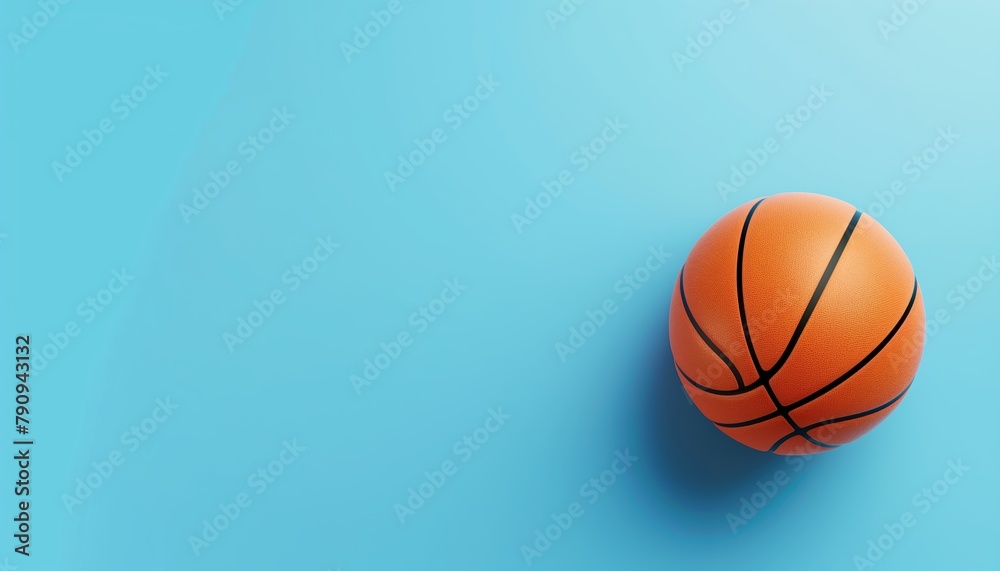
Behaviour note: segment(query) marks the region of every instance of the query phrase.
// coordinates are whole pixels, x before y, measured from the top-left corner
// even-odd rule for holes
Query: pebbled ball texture
[[[725,434],[754,449],[788,455],[824,452],[854,440],[873,428],[901,403],[914,377],[923,351],[925,318],[921,293],[909,260],[892,236],[874,219],[842,201],[817,194],[788,193],[748,202],[722,217],[697,241],[678,277],[670,308],[670,344],[680,380],[698,409]]]

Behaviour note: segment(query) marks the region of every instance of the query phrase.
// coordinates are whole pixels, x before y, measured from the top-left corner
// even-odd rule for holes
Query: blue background
[[[878,569],[995,569],[1000,563],[997,541],[996,351],[1000,282],[989,282],[959,308],[954,292],[1000,251],[997,157],[1000,150],[1000,5],[982,0],[927,1],[896,30],[879,29],[893,14],[893,2],[584,1],[562,21],[550,19],[558,1],[407,1],[369,44],[348,59],[343,48],[387,1],[245,1],[225,12],[207,2],[70,2],[21,43],[11,39],[45,3],[3,2],[4,31],[0,230],[4,339],[30,332],[35,356],[32,387],[32,556],[13,554],[13,493],[3,495],[5,562],[26,570],[292,569],[297,570],[524,569],[521,547],[576,500],[585,513],[530,566],[539,569],[848,569],[902,512],[914,512],[917,523],[873,564]],[[866,438],[801,464],[745,449],[716,431],[687,401],[671,368],[665,328],[672,285],[689,248],[715,219],[746,200],[792,189],[830,194],[876,215],[908,252],[923,288],[928,317],[942,310],[949,320],[930,337],[913,389],[898,410]],[[781,146],[744,186],[723,199],[716,184],[770,136]],[[554,347],[609,297],[619,310],[565,363]],[[403,525],[393,508],[448,459],[459,468]],[[223,336],[276,288],[286,299],[244,343],[228,348]],[[780,469],[791,481],[734,533],[726,518]],[[106,117],[115,127],[73,172],[58,177],[51,166]],[[384,175],[437,128],[448,138],[392,192]],[[411,333],[412,344],[358,395],[351,381],[400,332]],[[253,502],[197,555],[188,540],[242,492]],[[961,139],[915,182],[903,165],[950,126]],[[626,449],[639,459],[591,506],[579,490]],[[512,219],[565,169],[574,182],[520,233]],[[232,160],[241,173],[198,214],[185,219],[180,208]],[[834,94],[788,141],[774,127],[821,85]],[[972,468],[925,514],[910,500],[959,460]],[[497,406],[511,417],[466,463],[452,445],[477,429]],[[627,301],[614,285],[644,262],[652,246],[673,256]],[[327,236],[340,247],[296,290],[282,278]],[[424,331],[409,319],[455,278],[468,288]],[[269,125],[275,107],[296,116],[253,161],[239,151],[243,140]],[[247,479],[294,440],[305,448],[261,494]],[[90,321],[76,309],[124,268],[135,279]],[[456,130],[444,113],[490,75],[500,84]],[[573,155],[617,117],[628,126],[583,173]],[[148,65],[169,74],[124,118],[112,110],[116,98],[143,81]],[[160,398],[179,406],[135,451],[120,436],[152,414]],[[125,458],[81,504],[67,508],[67,496],[116,450]],[[674,57],[727,8],[729,22],[694,61],[678,66]],[[888,208],[877,203],[897,178],[907,185]],[[80,331],[60,348],[52,342],[71,320]],[[0,468],[8,491],[15,473],[10,460]]]

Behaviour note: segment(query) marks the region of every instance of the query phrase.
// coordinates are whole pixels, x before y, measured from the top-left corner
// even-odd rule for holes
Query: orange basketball
[[[900,246],[878,222],[843,201],[815,194],[788,193],[748,202],[721,218],[697,241],[678,277],[670,309],[670,343],[678,375],[696,407],[724,433],[750,447],[779,454],[809,454],[827,451],[860,437],[884,419],[902,401],[916,373],[923,349],[925,316],[921,294],[911,265]]]

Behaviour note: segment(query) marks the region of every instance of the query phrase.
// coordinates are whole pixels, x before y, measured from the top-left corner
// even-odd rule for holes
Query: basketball
[[[695,243],[677,279],[670,307],[669,340],[678,377],[694,404],[719,430],[748,447],[783,455],[812,454],[831,450],[858,438],[880,423],[900,404],[910,388],[923,351],[925,318],[921,293],[912,266],[899,244],[874,218],[837,199],[809,193],[786,193],[748,202],[722,217]]]

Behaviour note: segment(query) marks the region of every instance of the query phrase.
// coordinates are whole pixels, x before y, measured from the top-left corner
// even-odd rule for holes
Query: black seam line
[[[834,389],[858,372],[872,360],[888,345],[904,324],[913,308],[918,290],[918,283],[914,278],[914,285],[908,305],[898,321],[893,328],[875,349],[874,349],[856,365],[840,377],[813,393],[783,408],[791,411],[820,397]],[[734,428],[748,426],[774,418],[780,415],[780,408],[779,410],[764,416],[744,422],[728,424],[722,424],[716,423],[719,427]]]
[[[737,289],[740,318],[748,351],[759,378],[764,372],[754,348],[750,333],[746,316],[743,285],[743,265],[745,246],[749,227],[751,219],[755,211],[765,199],[761,199],[752,206],[748,213],[743,226],[739,243],[736,273]]]
[[[682,265],[680,280],[680,290],[682,301],[689,319],[696,330],[709,347],[727,364],[737,379],[740,388],[732,390],[722,390],[714,389],[705,391],[713,394],[726,395],[732,395],[746,393],[762,385],[766,385],[789,357],[804,329],[807,322],[818,303],[819,298],[832,275],[833,270],[844,252],[846,246],[860,219],[862,212],[857,210],[844,233],[810,301],[785,350],[773,367],[762,374],[756,381],[744,386],[738,371],[732,363],[707,337],[694,319],[686,300],[683,278],[685,269]],[[691,381],[693,385],[704,390],[708,388]],[[777,412],[767,418],[778,416]]]
[[[704,392],[711,394],[722,395],[731,395],[735,392],[731,390],[725,390],[715,389],[702,385],[695,381],[684,371],[680,368],[678,363],[675,361],[674,363],[680,373],[690,384]]]
[[[825,270],[803,315],[782,355],[772,368],[767,371],[766,383],[778,372],[790,356],[803,332],[823,293],[831,278],[836,266],[839,262],[854,231],[862,215],[861,211],[857,210],[851,220]]]
[[[781,414],[785,420],[793,429],[793,434],[801,434],[805,439],[818,446],[827,446],[827,445],[814,439],[811,435],[802,432],[802,430],[792,418],[787,411]],[[764,386],[770,399],[780,411],[781,409],[781,404],[773,390],[767,382]]]
[[[828,266],[793,335],[785,351],[773,367],[765,372],[762,376],[753,382],[734,390],[719,390],[705,391],[713,394],[726,395],[733,395],[747,393],[768,382],[774,376],[789,357],[817,303],[831,276],[834,268],[842,255],[844,250],[860,219],[862,212],[857,210],[837,247]],[[684,299],[683,280],[681,289],[682,299]],[[694,385],[701,388],[699,384]]]
[[[768,370],[762,378],[763,385],[778,414],[783,417],[793,430],[801,435],[807,440],[817,446],[828,446],[816,440],[806,433],[802,433],[801,429],[791,417],[787,408],[780,402],[770,384],[771,379],[780,370],[792,353],[807,324],[830,280],[834,271],[842,256],[862,214],[861,210],[856,210],[825,270],[790,340],[781,356],[772,368]]]
[[[773,453],[783,444],[788,440],[795,436],[802,436],[814,444],[821,447],[832,449],[837,448],[841,445],[834,445],[821,442],[814,439],[796,430],[782,438],[776,444],[771,447],[768,451]]]
[[[887,402],[875,408],[859,413],[827,420],[807,426],[801,429],[807,432],[820,427],[832,424],[858,419],[882,411],[901,399],[908,391],[912,385],[912,379],[911,382],[896,396]],[[769,450],[773,452],[788,440],[799,433],[793,432],[778,440]],[[836,447],[840,445],[828,445],[831,447]]]
[[[699,388],[706,388],[694,381],[683,371],[675,361],[674,364],[677,369],[690,383]],[[795,423],[790,417],[786,415],[786,420],[794,429],[790,436],[798,434],[799,427]],[[819,446],[829,446],[824,443],[814,440],[809,434],[803,434],[804,437]],[[776,396],[774,396],[772,390],[769,385],[765,385],[765,388],[773,401],[776,400]],[[717,426],[724,426],[717,423]]]
[[[879,412],[890,406],[904,397],[912,385],[912,379],[911,382],[897,395],[885,403],[879,406],[864,412],[854,414],[836,418],[820,422],[804,427],[803,430],[811,430],[831,424],[853,420]]]
[[[740,388],[744,388],[744,382],[738,370],[733,363],[708,337],[696,321],[689,307],[686,297],[684,286],[684,277],[685,267],[682,266],[679,282],[680,292],[682,303],[689,320],[696,331],[709,348],[725,363],[732,373]]]

